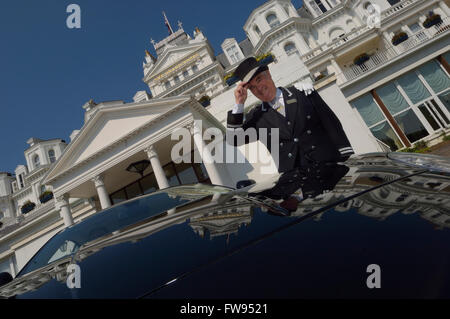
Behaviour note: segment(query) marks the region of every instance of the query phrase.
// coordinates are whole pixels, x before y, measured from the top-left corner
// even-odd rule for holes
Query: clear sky
[[[0,105],[1,109],[0,134],[0,171],[14,172],[18,164],[26,164],[23,152],[28,148],[27,140],[31,137],[44,139],[61,138],[69,142],[71,131],[82,128],[84,112],[82,105],[92,98],[97,102],[116,100],[131,102],[136,91],[150,89],[142,82],[143,74],[142,65],[146,49],[156,55],[150,39],[158,41],[169,35],[161,12],[165,11],[173,29],[178,29],[177,22],[182,21],[184,30],[192,36],[194,28],[198,26],[209,40],[217,55],[222,52],[220,46],[224,39],[234,36],[239,42],[246,37],[242,27],[252,10],[264,3],[264,0],[229,0],[225,1],[207,0],[184,1],[126,0],[0,0]],[[71,2],[81,6],[81,29],[69,29],[66,25],[66,8]],[[292,0],[297,9],[301,4],[301,0]]]

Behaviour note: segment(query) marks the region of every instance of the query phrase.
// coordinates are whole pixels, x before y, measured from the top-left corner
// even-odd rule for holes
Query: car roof
[[[331,267],[340,267],[348,273],[347,280],[355,280],[349,270],[382,261],[397,272],[407,264],[407,258],[430,268],[418,281],[423,286],[429,282],[429,273],[444,266],[450,258],[448,246],[450,235],[450,176],[445,170],[445,161],[439,158],[440,170],[433,171],[433,167],[424,167],[411,159],[388,158],[385,154],[371,154],[353,158],[345,163],[335,163],[321,169],[329,169],[328,180],[318,183],[314,176],[308,184],[301,177],[310,177],[317,172],[297,170],[283,174],[265,183],[256,183],[240,190],[223,190],[216,195],[203,196],[156,214],[143,215],[113,230],[110,229],[82,244],[74,253],[27,274],[10,284],[0,288],[0,294],[6,295],[17,294],[21,297],[73,297],[73,291],[65,286],[67,264],[77,263],[81,268],[84,287],[76,293],[79,298],[104,297],[174,297],[189,292],[193,296],[201,296],[201,290],[189,288],[195,278],[199,286],[212,289],[209,274],[214,273],[223,285],[209,293],[219,297],[232,293],[237,279],[250,281],[264,275],[266,288],[257,285],[236,291],[250,296],[274,296],[267,287],[273,287],[277,281],[265,278],[270,274],[283,281],[295,275],[295,270],[287,262],[312,272],[315,268],[325,271],[324,262]],[[146,196],[122,207],[129,213],[152,204]],[[434,293],[449,296],[449,279],[446,274]],[[409,297],[411,292],[425,292],[403,288],[399,283],[388,293]],[[301,200],[294,211],[290,211],[282,204],[294,195]],[[243,278],[237,265],[239,260],[246,269],[258,268],[260,272]],[[308,297],[308,292],[295,292],[295,279],[286,293],[299,297]],[[303,276],[304,286],[310,288],[310,296],[321,296],[320,292]],[[350,285],[346,294],[353,296],[365,291]],[[189,193],[188,188],[172,188],[172,196]],[[318,269],[314,277],[321,282],[320,287],[326,287]],[[331,287],[336,290],[340,280],[329,279]],[[77,225],[72,228],[73,235],[83,228]],[[276,256],[281,263],[278,267],[270,256]],[[322,296],[339,296],[331,294],[322,291]],[[288,247],[297,253],[286,252]],[[405,284],[406,279],[398,281]]]

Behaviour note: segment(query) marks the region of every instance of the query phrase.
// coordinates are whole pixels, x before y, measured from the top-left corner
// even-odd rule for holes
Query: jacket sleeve
[[[257,120],[259,115],[258,108],[259,107],[255,107],[247,113],[244,121],[244,113],[233,114],[231,110],[227,113],[227,126],[226,139],[227,143],[234,146],[238,146],[252,142],[256,141],[259,137],[257,127]],[[248,131],[246,130],[252,128],[255,130]]]
[[[354,151],[344,131],[341,123],[338,118],[326,103],[321,97],[317,91],[313,91],[311,95],[308,96],[312,101],[315,109],[318,114],[323,126],[329,137],[337,149],[340,154],[340,160],[343,161],[347,160],[354,152]]]

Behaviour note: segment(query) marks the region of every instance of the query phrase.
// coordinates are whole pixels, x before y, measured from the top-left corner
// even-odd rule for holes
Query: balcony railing
[[[424,0],[405,0],[396,4],[388,9],[384,10],[381,14],[381,19],[384,19],[409,6],[414,3],[419,2]]]
[[[350,32],[344,36],[334,40],[330,43],[325,43],[311,50],[305,54],[301,56],[302,59],[305,63],[309,60],[322,53],[331,49],[335,49],[343,45],[348,41],[361,35],[371,30],[372,28],[366,25],[363,25],[358,28]],[[382,24],[384,19],[404,9],[415,3],[420,2],[425,0],[405,0],[381,12],[381,22]]]
[[[421,30],[412,35],[405,41],[396,46],[392,46],[382,51],[376,52],[375,54],[371,55],[369,60],[360,65],[353,64],[346,68],[343,68],[342,73],[338,76],[340,84],[341,84],[354,79],[374,69],[387,63],[396,57],[401,55],[406,52],[410,51],[415,47],[436,37],[450,30],[450,17],[445,17],[442,22],[428,29]]]

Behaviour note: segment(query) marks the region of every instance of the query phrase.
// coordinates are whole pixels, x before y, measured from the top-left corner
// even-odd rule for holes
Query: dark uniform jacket
[[[266,128],[270,135],[270,128],[279,128],[279,172],[286,172],[295,167],[301,167],[320,164],[328,162],[338,162],[345,161],[354,152],[338,118],[322,99],[318,92],[314,91],[308,96],[294,87],[286,88],[281,88],[284,100],[286,118],[265,102],[255,107],[245,115],[245,122],[242,114],[232,114],[232,110],[228,112],[227,122],[228,134],[233,133],[229,130],[255,128],[258,134],[260,128]],[[268,135],[264,142],[268,150],[271,151],[271,139]],[[232,141],[227,135],[227,143],[237,146],[237,137]],[[235,130],[234,135],[243,134],[242,130]],[[252,142],[247,137],[245,143]]]

